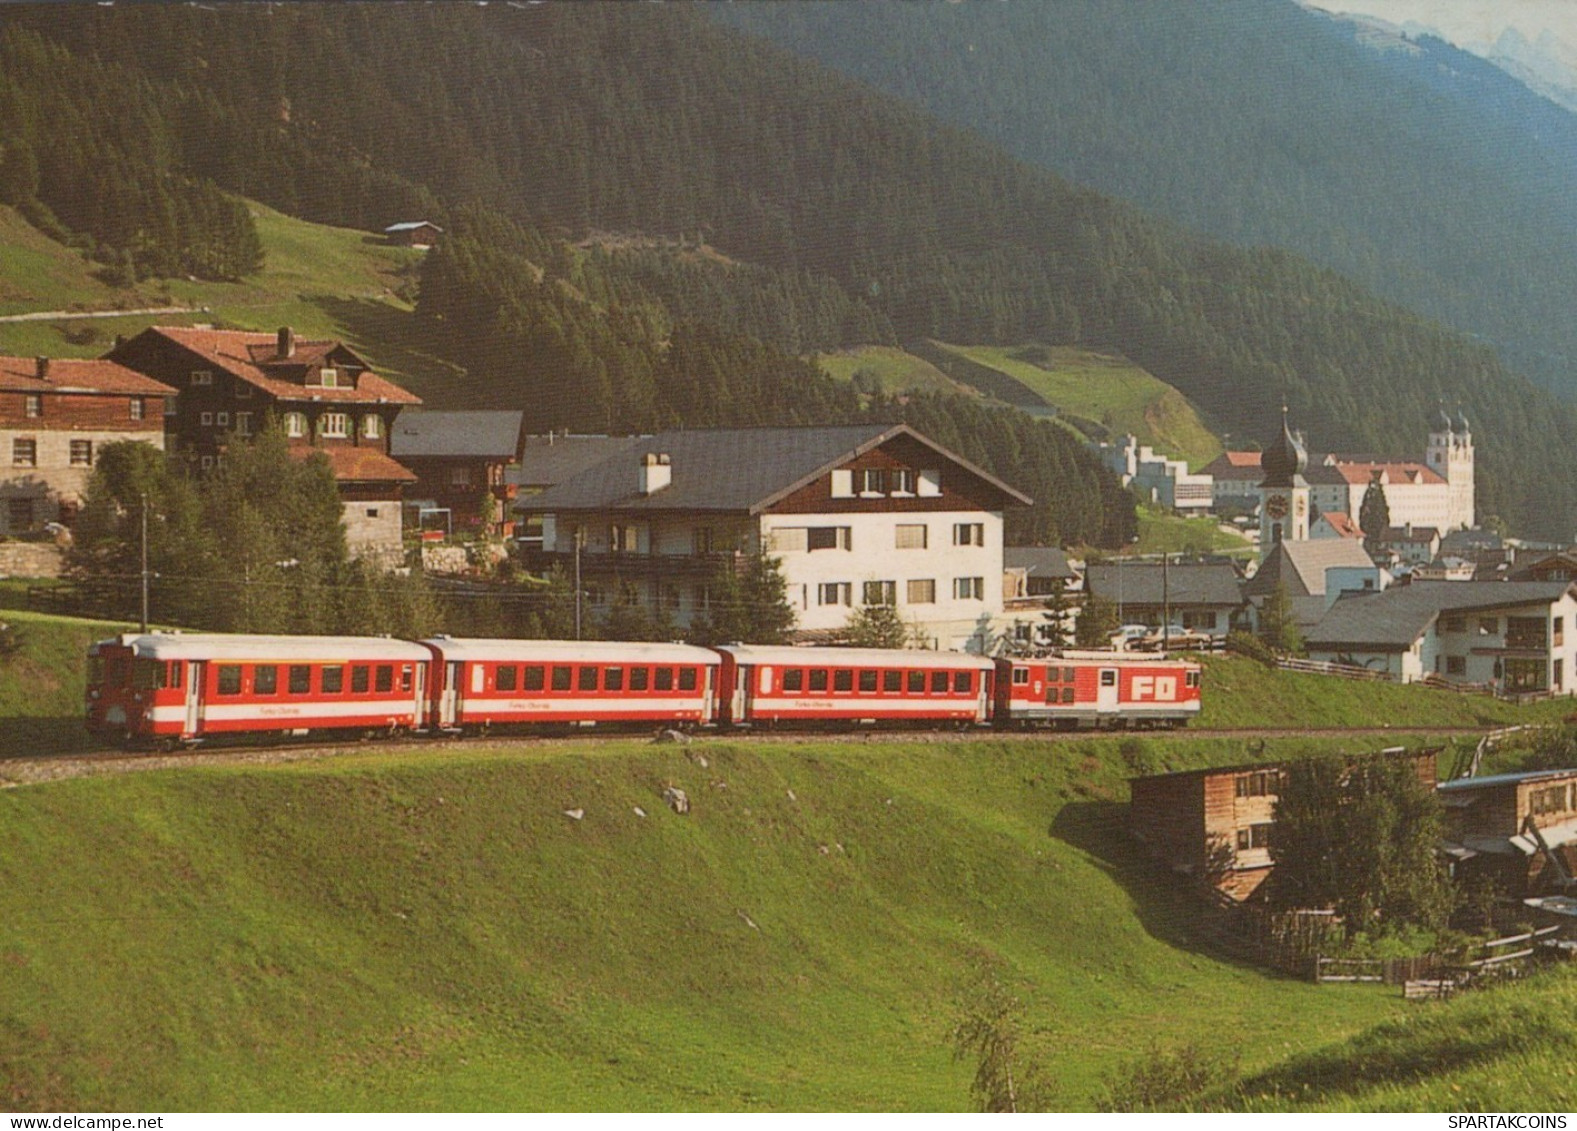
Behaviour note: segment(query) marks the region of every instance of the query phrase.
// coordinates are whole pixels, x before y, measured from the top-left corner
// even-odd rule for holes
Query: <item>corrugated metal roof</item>
[[[995,665],[990,658],[968,653],[931,651],[852,648],[806,648],[773,646],[728,645],[717,650],[734,656],[738,662],[746,664],[767,664],[792,667],[805,667],[823,665],[877,668],[954,669],[993,670]]]
[[[521,500],[516,509],[535,513],[584,510],[757,512],[847,460],[898,436],[909,436],[934,449],[943,461],[960,468],[1001,495],[1003,504],[1030,504],[1027,496],[903,425],[858,425],[854,426],[696,430],[659,433],[616,449],[614,454],[539,494]],[[671,458],[672,477],[670,485],[648,496],[638,493],[637,457],[647,452],[665,454]]]
[[[479,660],[493,662],[528,663],[535,661],[600,663],[639,662],[714,665],[720,662],[716,653],[704,648],[682,644],[516,639],[453,638],[439,636],[424,641],[442,652],[446,660]]]
[[[379,637],[360,637],[185,633],[151,633],[147,634],[127,634],[111,640],[99,641],[94,648],[113,643],[131,648],[136,657],[164,660],[185,659],[235,660],[249,662],[279,662],[315,660],[329,663],[348,660],[422,661],[432,658],[426,647],[408,641]]]
[[[390,434],[391,454],[397,458],[416,457],[470,457],[513,460],[519,452],[524,415],[522,411],[498,410],[447,411],[424,409],[408,409],[401,412]]]
[[[383,231],[389,234],[406,231],[410,231],[425,227],[429,227],[441,233],[443,229],[439,226],[429,221],[422,220],[420,221],[402,222],[389,225]]]
[[[1437,788],[1443,791],[1455,792],[1549,779],[1577,777],[1577,768],[1569,768],[1505,773],[1478,777],[1453,779],[1441,782]]]

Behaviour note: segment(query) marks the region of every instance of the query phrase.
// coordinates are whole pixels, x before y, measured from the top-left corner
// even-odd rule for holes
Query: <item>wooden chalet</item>
[[[328,457],[344,504],[347,539],[354,553],[392,556],[401,548],[401,493],[417,477],[388,454],[395,419],[405,407],[420,404],[420,398],[374,373],[364,360],[341,341],[298,339],[288,326],[275,334],[185,327],[153,327],[115,347],[107,359],[173,387],[178,392],[164,422],[167,451],[202,470],[216,466],[231,439],[251,436],[271,418],[279,424],[298,459],[320,450]]]
[[[509,538],[514,532],[514,517],[511,507],[519,488],[506,473],[520,464],[523,445],[523,412],[506,410],[440,411],[413,409],[402,412],[391,438],[391,454],[416,475],[416,482],[407,493],[407,508],[415,507],[420,515],[443,515],[448,529],[481,531]],[[481,514],[485,499],[492,514]]]
[[[1521,898],[1544,893],[1572,893],[1577,884],[1577,769],[1557,769],[1459,779],[1441,783],[1439,791],[1447,819],[1446,851],[1457,879],[1483,878],[1505,895]]]
[[[1239,902],[1251,898],[1270,875],[1273,867],[1270,850],[1275,804],[1283,782],[1282,764],[1246,764],[1130,778],[1129,832],[1170,869]],[[1433,787],[1437,781],[1436,749],[1398,755],[1412,760],[1420,780]]]

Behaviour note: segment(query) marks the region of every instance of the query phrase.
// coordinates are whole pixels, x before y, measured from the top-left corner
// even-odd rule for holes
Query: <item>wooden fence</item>
[[[1276,662],[1277,667],[1284,670],[1328,675],[1347,679],[1378,682],[1393,682],[1391,673],[1371,669],[1355,665],[1326,661],[1320,661],[1288,657],[1279,657]]]

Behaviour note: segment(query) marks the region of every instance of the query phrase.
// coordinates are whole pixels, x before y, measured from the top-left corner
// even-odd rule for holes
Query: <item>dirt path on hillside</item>
[[[208,307],[165,306],[103,311],[54,311],[32,312],[9,315],[0,315],[0,323],[10,323],[75,319],[111,318],[133,316],[197,313],[208,313]]]
[[[0,790],[80,777],[199,767],[276,765],[382,751],[437,752],[471,749],[534,749],[547,745],[582,746],[613,741],[640,742],[643,735],[629,734],[603,735],[413,739],[379,742],[200,749],[170,753],[131,753],[109,749],[97,752],[23,757],[0,757]],[[778,733],[745,733],[693,736],[690,743],[699,747],[726,742],[775,743],[842,741],[850,744],[895,742],[936,744],[987,741],[1062,742],[1119,735],[1126,732],[999,732],[986,730],[965,732]],[[1366,739],[1400,736],[1436,738],[1477,737],[1502,728],[1482,727],[1366,728],[1134,731],[1130,736],[1153,740],[1227,738],[1254,741],[1291,738],[1347,736]]]

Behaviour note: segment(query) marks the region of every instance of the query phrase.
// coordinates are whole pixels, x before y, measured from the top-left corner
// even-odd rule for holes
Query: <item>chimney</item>
[[[50,364],[50,359],[46,357],[36,357],[36,375],[39,380],[47,380]]]
[[[295,350],[295,342],[293,332],[289,326],[279,328],[277,338],[277,357],[282,358],[289,358],[294,356]]]
[[[656,453],[648,452],[643,455],[639,469],[638,488],[640,495],[649,496],[670,485],[672,472],[670,456],[666,453]]]

